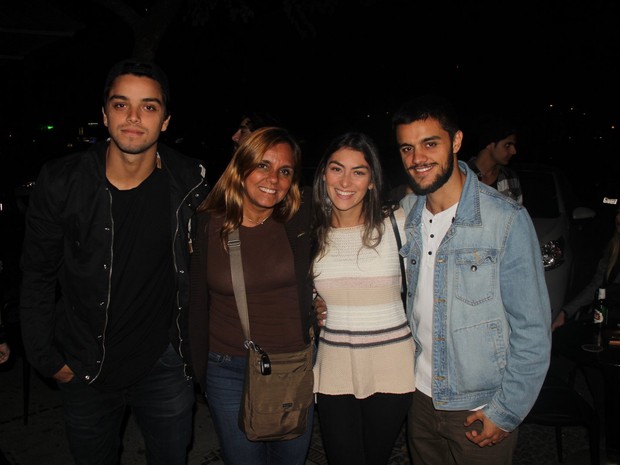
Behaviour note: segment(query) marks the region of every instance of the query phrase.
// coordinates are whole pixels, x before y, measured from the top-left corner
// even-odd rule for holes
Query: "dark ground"
[[[23,422],[23,365],[21,357],[16,353],[14,359],[0,367],[0,384],[2,391],[0,404],[0,465],[67,465],[71,463],[63,427],[59,391],[45,382],[33,372],[31,377],[28,424]],[[557,459],[555,448],[555,433],[552,427],[525,424],[520,427],[519,439],[513,465],[556,465],[560,463]],[[198,396],[195,418],[195,439],[189,458],[189,465],[223,464],[219,452],[219,447],[206,403]],[[563,465],[589,465],[587,432],[583,427],[567,427],[562,430],[564,459]],[[125,433],[122,465],[141,465],[145,463],[142,437],[130,416]],[[313,438],[306,465],[327,465],[322,446],[318,422],[315,421]],[[403,431],[396,444],[389,465],[410,465]],[[592,403],[592,398],[581,379],[577,379],[577,386]]]

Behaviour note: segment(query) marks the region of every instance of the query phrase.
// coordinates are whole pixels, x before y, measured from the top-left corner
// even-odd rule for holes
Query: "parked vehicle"
[[[575,190],[566,174],[558,168],[548,165],[529,163],[511,164],[511,167],[518,172],[523,192],[523,202],[531,217],[540,243],[545,271],[545,277],[550,299],[553,318],[559,312],[562,305],[576,287],[581,287],[580,281],[590,279],[589,263],[596,263],[595,257],[591,256],[597,254],[586,240],[587,230],[596,214],[594,210],[580,203]]]

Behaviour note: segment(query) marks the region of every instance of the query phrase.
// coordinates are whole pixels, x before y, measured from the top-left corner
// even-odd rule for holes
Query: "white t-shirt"
[[[422,244],[423,248],[420,263],[420,270],[413,305],[413,313],[418,339],[422,349],[420,356],[416,360],[415,369],[416,389],[431,397],[432,367],[433,319],[434,283],[434,273],[436,252],[451,224],[457,210],[458,202],[447,209],[434,215],[425,206],[422,216]]]

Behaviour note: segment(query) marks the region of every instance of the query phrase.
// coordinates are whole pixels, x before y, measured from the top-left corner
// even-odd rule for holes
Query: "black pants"
[[[317,412],[320,423],[321,435],[329,465],[386,465],[391,457],[394,444],[403,426],[412,398],[412,393],[402,394],[386,394],[378,393],[364,399],[357,399],[352,395],[331,395],[317,394]]]

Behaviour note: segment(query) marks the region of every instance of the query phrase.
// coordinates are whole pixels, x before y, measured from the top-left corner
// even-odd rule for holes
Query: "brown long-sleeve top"
[[[252,339],[268,351],[277,352],[297,350],[309,341],[309,327],[316,323],[312,306],[312,281],[309,275],[311,251],[310,226],[310,197],[309,192],[304,198],[301,208],[291,220],[283,224],[271,219],[256,228],[240,228],[241,249],[248,301]],[[230,355],[245,355],[242,334],[233,292],[228,255],[222,249],[217,230],[222,220],[207,213],[201,213],[190,270],[190,296],[189,331],[192,366],[196,381],[204,390],[209,349]]]

